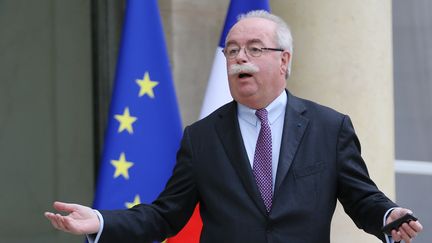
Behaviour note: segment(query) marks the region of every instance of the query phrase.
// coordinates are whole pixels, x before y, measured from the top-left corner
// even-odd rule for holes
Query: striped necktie
[[[270,212],[272,204],[272,198],[273,194],[272,189],[272,143],[271,130],[269,124],[268,117],[268,113],[266,109],[258,109],[255,114],[260,119],[261,123],[261,127],[257,141],[254,157],[253,168],[253,173],[258,187],[267,210],[267,212]]]

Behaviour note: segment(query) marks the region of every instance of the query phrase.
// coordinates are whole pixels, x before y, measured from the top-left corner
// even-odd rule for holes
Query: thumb
[[[410,213],[412,214],[412,211],[408,209],[404,208],[395,208],[394,210],[394,214],[393,211],[391,215],[393,220],[395,220],[405,215],[405,214]]]
[[[70,212],[76,211],[77,209],[76,205],[74,204],[67,203],[61,202],[55,201],[57,202],[54,202],[53,206],[57,211]]]
[[[399,209],[398,213],[400,217],[403,216],[408,213],[410,214],[414,213],[412,211],[406,208],[400,208],[400,211]]]

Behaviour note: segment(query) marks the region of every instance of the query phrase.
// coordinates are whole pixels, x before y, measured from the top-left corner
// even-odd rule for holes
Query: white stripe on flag
[[[217,46],[213,65],[209,79],[208,84],[204,98],[203,104],[200,115],[200,119],[203,118],[221,106],[233,100],[232,99],[229,89],[228,81],[227,77],[226,60],[222,52],[222,48]]]

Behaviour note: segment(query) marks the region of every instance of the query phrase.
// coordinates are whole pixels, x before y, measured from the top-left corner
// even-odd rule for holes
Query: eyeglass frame
[[[222,48],[222,52],[227,59],[232,59],[236,58],[241,51],[243,49],[244,49],[246,54],[252,57],[260,57],[264,51],[277,51],[284,52],[285,50],[281,48],[260,47],[253,47],[255,48],[259,50],[260,50],[259,55],[253,55],[246,49],[248,49],[247,46],[249,45],[247,45],[243,47],[238,46],[240,45],[234,44],[239,47],[239,51],[238,52],[235,56],[229,57],[229,56],[226,52],[226,46],[223,50]]]

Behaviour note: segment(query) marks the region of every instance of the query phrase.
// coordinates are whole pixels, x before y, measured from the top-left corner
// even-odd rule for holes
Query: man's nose
[[[236,57],[236,62],[239,63],[244,63],[248,62],[249,57],[247,53],[246,48],[241,48],[237,56]]]

